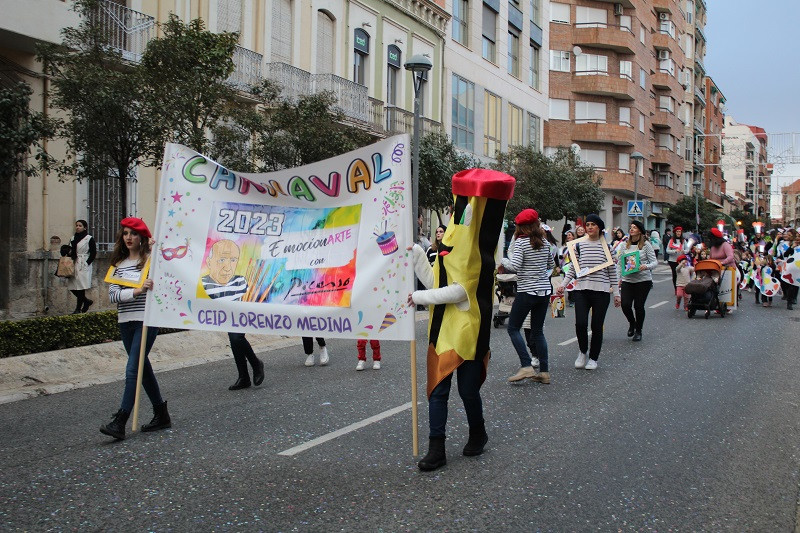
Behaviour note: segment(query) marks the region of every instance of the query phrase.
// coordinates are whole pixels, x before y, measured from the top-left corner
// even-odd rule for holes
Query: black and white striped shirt
[[[550,279],[550,275],[555,266],[555,261],[548,242],[538,249],[531,247],[530,238],[524,237],[513,241],[509,248],[509,258],[503,260],[504,269],[517,273],[517,292],[525,293],[540,296],[552,295],[552,285]]]
[[[134,296],[134,289],[116,284],[109,284],[109,298],[111,302],[117,304],[118,318],[118,323],[137,321],[143,321],[146,298],[146,293],[142,293],[138,296]],[[142,270],[138,267],[138,260],[126,259],[117,265],[115,272],[115,277],[121,278],[138,279]]]
[[[576,272],[574,262],[565,277],[562,286],[567,286],[572,280],[576,280],[575,290],[590,290],[604,292],[612,292],[616,296],[619,292],[617,269],[614,263],[615,253],[611,249],[612,265],[581,276]],[[602,238],[595,241],[583,241],[577,245],[578,263],[582,269],[590,269],[607,261],[606,250],[608,245]]]
[[[209,274],[201,279],[205,291],[211,299],[230,300],[239,300],[247,292],[247,283],[245,278],[240,275],[235,276],[225,284],[218,283],[211,278]]]

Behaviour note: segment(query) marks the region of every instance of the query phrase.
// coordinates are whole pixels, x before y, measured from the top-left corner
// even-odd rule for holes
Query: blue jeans
[[[532,361],[520,330],[526,316],[531,313],[531,334],[530,338],[539,359],[541,372],[548,372],[548,348],[543,329],[546,315],[549,305],[549,296],[536,296],[526,293],[518,292],[512,305],[507,331],[518,355],[522,367],[531,366]]]
[[[119,323],[123,345],[128,355],[125,378],[125,388],[121,405],[121,409],[129,413],[133,410],[136,388],[141,340],[143,325],[141,321]],[[148,355],[158,333],[158,327],[148,327],[145,358],[143,372],[143,386],[153,406],[159,405],[163,403],[158,384],[150,363]]]
[[[463,402],[469,426],[478,428],[484,421],[482,411],[482,401],[480,395],[481,380],[483,375],[484,361],[480,360],[465,361],[456,369],[459,394]],[[430,437],[442,437],[446,435],[445,431],[448,413],[448,402],[452,378],[452,373],[434,388],[429,399],[429,421]]]

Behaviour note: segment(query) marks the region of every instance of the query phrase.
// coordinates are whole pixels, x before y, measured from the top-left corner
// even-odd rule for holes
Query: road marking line
[[[411,408],[412,402],[407,403],[350,425],[289,449],[279,452],[278,455],[285,456],[292,456],[351,432],[399,413]]]
[[[661,306],[668,303],[670,301],[662,301],[648,307],[651,309],[653,309]]]
[[[564,346],[577,342],[577,337],[574,337],[558,344],[560,346]],[[588,333],[588,336],[591,336],[592,332],[590,330]]]

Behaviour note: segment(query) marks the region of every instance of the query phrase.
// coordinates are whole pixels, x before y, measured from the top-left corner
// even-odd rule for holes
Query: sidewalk
[[[121,380],[124,376],[126,361],[125,352],[121,341],[106,343],[0,359],[0,404]],[[150,360],[155,372],[165,371],[217,361],[232,357],[227,334],[223,332],[186,331],[158,336],[150,355]],[[257,353],[288,347],[302,346],[301,338],[248,334],[248,339]]]

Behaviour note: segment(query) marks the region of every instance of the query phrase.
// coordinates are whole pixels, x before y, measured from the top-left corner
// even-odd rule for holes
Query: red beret
[[[675,231],[683,231],[683,228],[681,226],[677,226],[672,230]]]
[[[679,262],[683,260],[687,260],[689,258],[684,254],[681,255],[677,257],[677,262]]]
[[[710,232],[712,235],[718,238],[723,238],[723,235],[721,231],[717,228],[712,228]]]
[[[137,232],[140,236],[148,239],[152,236],[147,226],[143,220],[139,218],[133,217],[128,217],[121,220],[120,224],[122,227],[126,227],[132,229]]]
[[[468,169],[455,174],[452,178],[452,189],[454,194],[459,196],[476,197],[482,197],[501,200],[509,200],[513,195],[516,180],[513,176],[494,170],[477,168],[475,169]]]
[[[520,225],[530,224],[534,222],[538,221],[539,217],[537,212],[533,209],[528,208],[521,211],[515,218],[515,224]]]

